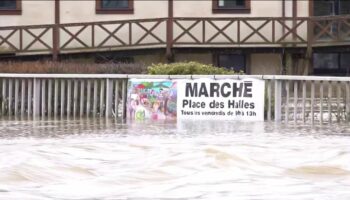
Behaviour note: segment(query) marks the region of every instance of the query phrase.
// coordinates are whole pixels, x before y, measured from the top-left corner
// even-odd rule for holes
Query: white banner
[[[264,100],[265,86],[263,80],[253,79],[235,80],[227,79],[223,80],[203,79],[198,79],[194,80],[177,80],[177,119],[206,120],[230,120],[253,121],[264,121]]]

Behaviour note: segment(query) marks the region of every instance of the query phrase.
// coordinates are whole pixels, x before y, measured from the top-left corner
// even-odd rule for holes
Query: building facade
[[[144,0],[73,0],[69,1],[3,0],[0,4],[0,58],[14,58],[29,56],[53,56],[53,59],[63,59],[67,57],[81,57],[88,58],[93,62],[100,62],[98,58],[102,56],[105,61],[122,62],[143,62],[147,64],[163,62],[184,61],[195,61],[243,71],[249,74],[288,74],[307,75],[311,74],[348,75],[350,67],[350,56],[349,52],[350,36],[350,2],[346,0],[327,0],[309,1],[287,0],[213,0],[203,1],[189,0],[185,1],[177,0],[158,1]]]

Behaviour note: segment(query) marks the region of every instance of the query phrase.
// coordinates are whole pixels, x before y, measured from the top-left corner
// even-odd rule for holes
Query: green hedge
[[[148,74],[155,75],[190,75],[194,74],[199,75],[211,75],[215,74],[220,75],[225,75],[242,74],[242,72],[237,72],[223,68],[216,67],[212,65],[208,65],[196,62],[177,62],[179,63],[165,64],[152,64],[154,65],[148,67]]]

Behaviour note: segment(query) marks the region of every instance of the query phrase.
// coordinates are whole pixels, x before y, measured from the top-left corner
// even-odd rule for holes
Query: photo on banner
[[[128,83],[127,110],[127,119],[132,121],[134,120],[138,121],[147,120],[176,120],[177,116],[177,82],[172,80],[152,79],[130,79]]]

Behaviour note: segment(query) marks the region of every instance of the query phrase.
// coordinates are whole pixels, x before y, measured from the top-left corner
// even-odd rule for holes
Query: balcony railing
[[[349,45],[350,41],[350,15],[346,16],[324,17],[284,18],[181,18],[166,18],[131,20],[81,23],[75,23],[55,25],[44,25],[0,27],[0,53],[32,53],[49,54],[66,53],[76,51],[87,51],[110,50],[137,48],[155,48],[202,47],[300,47],[310,48],[327,45],[330,46],[345,45]]]

